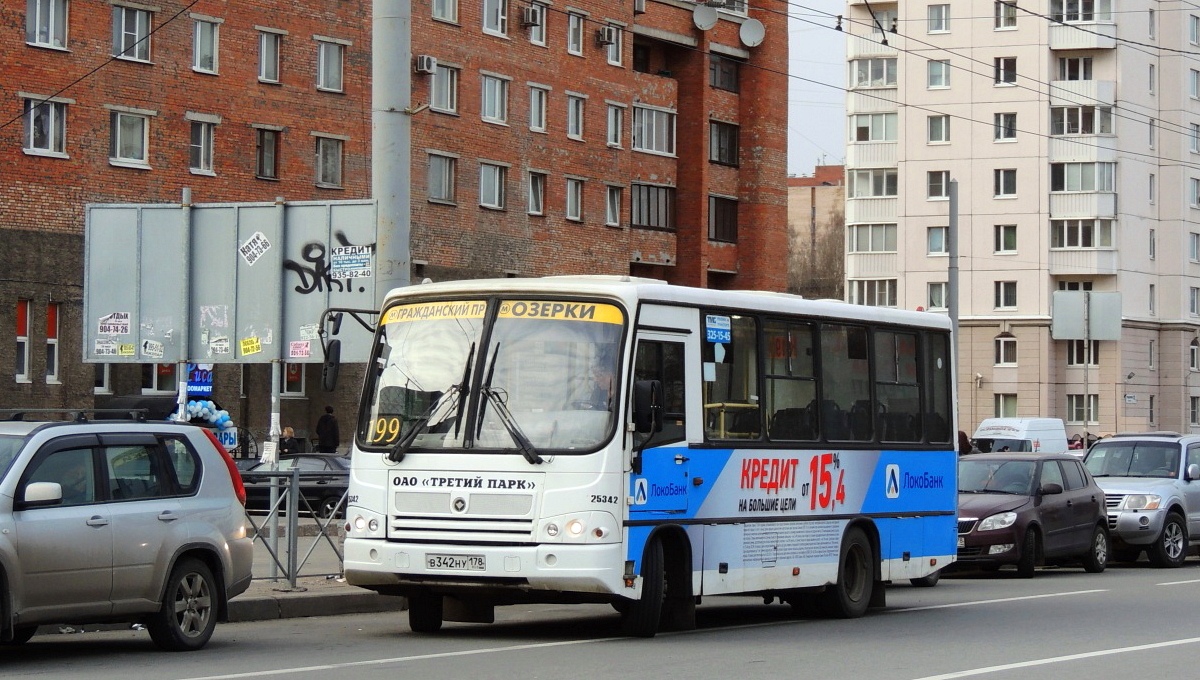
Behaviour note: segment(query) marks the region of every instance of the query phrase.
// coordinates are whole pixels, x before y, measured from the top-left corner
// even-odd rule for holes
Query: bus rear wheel
[[[844,535],[841,548],[837,581],[820,594],[819,606],[823,614],[832,618],[858,618],[865,614],[870,604],[874,586],[874,559],[870,542],[862,529],[853,526]]]
[[[665,569],[662,543],[657,539],[652,539],[647,545],[644,552],[641,571],[642,581],[641,597],[637,600],[631,600],[622,614],[622,631],[625,635],[633,637],[653,637],[658,631],[662,615],[665,587]]]

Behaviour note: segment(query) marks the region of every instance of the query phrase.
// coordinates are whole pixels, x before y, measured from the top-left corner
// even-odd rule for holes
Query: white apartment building
[[[1072,435],[1145,429],[1200,431],[1200,18],[1200,3],[1150,0],[983,0],[870,2],[849,0],[842,26],[848,35],[848,93],[846,298],[851,302],[944,312],[947,308],[949,180],[957,180],[959,200],[959,424],[968,434],[982,418],[998,416],[1062,417]],[[1121,340],[1090,342],[1051,339],[1051,300],[1055,290],[1120,291]]]

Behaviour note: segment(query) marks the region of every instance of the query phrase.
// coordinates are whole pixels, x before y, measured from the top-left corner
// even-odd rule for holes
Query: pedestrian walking
[[[340,442],[340,436],[338,422],[332,406],[326,405],[324,414],[318,419],[315,430],[317,435],[318,441],[317,451],[323,453],[335,453]]]

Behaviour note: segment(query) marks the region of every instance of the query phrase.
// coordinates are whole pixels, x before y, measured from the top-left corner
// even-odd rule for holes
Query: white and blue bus
[[[705,596],[751,594],[836,617],[856,617],[885,602],[884,584],[901,579],[930,586],[956,553],[956,437],[950,322],[941,315],[809,300],[783,294],[696,289],[629,277],[575,276],[450,282],[407,287],[390,292],[381,311],[358,416],[348,498],[344,573],[349,584],[408,597],[411,629],[435,632],[445,621],[492,622],[496,605],[520,603],[609,603],[620,613],[624,632],[638,637],[695,625],[695,605]]]

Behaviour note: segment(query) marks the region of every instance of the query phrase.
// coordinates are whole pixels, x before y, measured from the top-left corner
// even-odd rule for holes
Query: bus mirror
[[[332,325],[330,332],[331,335],[336,335],[340,332],[340,328],[343,318],[343,313],[338,312],[330,316]]]
[[[663,427],[663,390],[661,381],[655,380],[639,380],[634,383],[634,397],[633,418],[635,432],[651,434],[661,432]]]
[[[340,340],[336,339],[328,340],[325,349],[325,358],[322,367],[322,386],[325,392],[331,392],[335,390],[337,382],[340,363]]]

